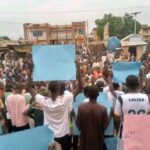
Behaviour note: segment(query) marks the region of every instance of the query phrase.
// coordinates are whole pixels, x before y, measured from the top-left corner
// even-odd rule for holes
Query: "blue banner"
[[[111,109],[113,106],[113,102],[109,100],[108,101],[107,94],[108,93],[105,93],[101,92],[98,97],[97,102],[102,105],[107,109],[108,117],[110,114]],[[112,118],[106,130],[105,131],[105,135],[113,135],[114,133],[114,129],[113,118]]]
[[[124,83],[126,82],[126,78],[130,75],[134,75],[139,76],[139,72],[141,65],[141,63],[137,62],[117,62],[112,64],[113,76],[113,82],[118,83]]]
[[[75,45],[50,45],[46,46],[33,46],[32,49],[33,61],[34,65],[33,78],[34,81],[47,81],[66,80],[75,80],[76,78],[76,74],[75,55]]]
[[[73,109],[75,113],[76,117],[78,113],[78,110],[79,106],[83,104],[84,99],[86,98],[83,93],[80,93],[75,97],[75,101],[73,103]],[[73,121],[73,135],[78,136],[80,135],[80,132],[76,125],[74,118]]]
[[[105,93],[101,92],[98,97],[97,100],[97,102],[105,107],[106,107],[108,114],[109,115],[111,109],[113,104],[109,99],[108,101],[107,94],[108,93]]]
[[[48,145],[54,141],[53,132],[47,127],[49,126],[42,126],[40,127],[39,127],[23,131],[14,133],[1,136],[0,137],[0,150],[48,150]]]
[[[113,137],[111,138],[105,138],[105,142],[107,149],[108,150],[117,150],[117,138]]]

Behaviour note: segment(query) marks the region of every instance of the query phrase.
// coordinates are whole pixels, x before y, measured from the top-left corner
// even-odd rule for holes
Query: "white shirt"
[[[100,63],[98,62],[94,62],[92,66],[92,68],[100,67]]]
[[[107,57],[108,56],[102,56],[101,58],[103,63],[106,61]]]
[[[53,102],[51,98],[47,98],[47,100],[44,96],[37,94],[36,97],[36,102],[43,106],[44,112],[44,125],[49,124],[54,132],[54,136],[57,138],[62,137],[68,134],[69,132],[69,117],[70,105],[72,104],[73,100],[73,94],[71,92],[67,92],[62,96],[57,97],[55,101],[54,100]]]
[[[146,73],[146,78],[149,79],[150,79],[150,73],[148,73],[147,75]]]
[[[115,100],[115,98],[111,92],[110,93],[110,89],[109,86],[107,86],[103,88],[103,92],[107,93],[107,96],[108,100],[113,101]]]
[[[123,114],[147,114],[149,111],[150,105],[148,96],[146,94],[136,93],[129,93],[127,94],[121,95],[123,102],[122,107],[121,109],[121,105],[118,99],[117,100],[115,108],[115,113],[117,116],[121,116],[121,110]]]
[[[6,80],[7,79],[4,78],[0,79],[0,83],[2,83],[5,87],[6,83]]]

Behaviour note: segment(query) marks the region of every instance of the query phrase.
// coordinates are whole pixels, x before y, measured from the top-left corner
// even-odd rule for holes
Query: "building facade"
[[[60,44],[82,44],[86,42],[86,22],[82,21],[84,22],[72,22],[72,24],[68,25],[51,25],[47,23],[43,24],[35,24],[27,23],[23,25],[24,29],[24,39],[30,43],[31,43],[34,45],[43,44],[41,45],[53,44],[51,45]]]
[[[138,33],[145,38],[146,42],[150,42],[150,26],[146,25],[142,25],[141,28],[140,32]]]
[[[146,51],[147,46],[147,42],[144,41],[142,36],[135,34],[131,34],[121,40],[122,52],[122,54],[124,58],[126,57],[131,58],[131,56],[135,56],[136,60],[139,61],[141,60],[141,58]]]

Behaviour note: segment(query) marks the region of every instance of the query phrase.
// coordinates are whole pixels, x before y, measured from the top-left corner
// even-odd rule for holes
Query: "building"
[[[124,57],[128,56],[130,57],[134,55],[136,58],[136,60],[140,60],[144,53],[146,52],[147,44],[144,40],[145,39],[141,36],[136,34],[131,34],[121,40],[122,52],[122,53]]]
[[[30,43],[35,44],[33,45],[40,44],[44,44],[42,45],[51,44],[71,44],[69,43],[78,44],[82,44],[86,42],[86,22],[82,21],[84,22],[72,22],[72,24],[68,25],[51,25],[47,23],[43,24],[35,24],[27,23],[23,25],[24,27],[24,39]]]
[[[12,40],[0,40],[0,47],[7,47],[9,45],[19,45],[18,41]]]
[[[140,32],[138,33],[145,38],[146,42],[150,42],[150,26],[146,25],[142,25],[141,28]]]

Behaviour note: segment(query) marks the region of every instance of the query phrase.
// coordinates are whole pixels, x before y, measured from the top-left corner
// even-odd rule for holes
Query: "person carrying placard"
[[[92,150],[90,149],[97,150],[104,150],[104,132],[108,125],[108,118],[107,111],[105,107],[97,103],[96,101],[99,94],[99,91],[97,86],[95,85],[88,87],[88,94],[89,102],[82,105],[79,108],[76,122],[77,126],[81,132],[80,142],[81,146],[80,149],[83,150]]]
[[[140,85],[138,77],[134,75],[129,75],[126,79],[126,85],[128,89],[128,92],[126,94],[119,96],[116,102],[114,114],[115,118],[116,131],[119,137],[122,138],[123,121],[124,115],[133,115],[148,114],[150,110],[150,100],[148,96],[148,95],[138,92],[140,91],[139,88]]]
[[[22,92],[23,87],[22,84],[16,84],[13,89],[14,90],[14,94],[11,95],[7,97],[6,103],[6,107],[9,114],[10,114],[11,120],[11,121],[13,128],[12,127],[13,132],[16,132],[28,129],[30,128],[29,126],[29,122],[28,117],[26,113],[27,109],[28,111],[29,106],[26,102],[25,97],[21,94]]]

